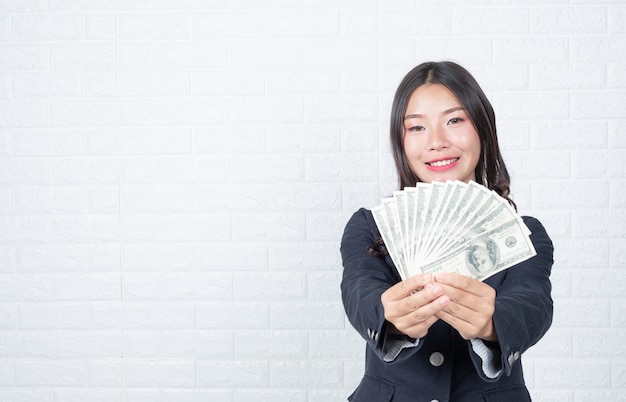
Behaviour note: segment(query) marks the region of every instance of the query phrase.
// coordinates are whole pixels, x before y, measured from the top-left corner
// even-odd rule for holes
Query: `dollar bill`
[[[421,239],[419,249],[417,249],[416,260],[421,261],[426,259],[428,252],[427,246],[430,242],[434,230],[436,230],[434,223],[437,215],[441,209],[443,202],[443,197],[445,188],[445,184],[437,182],[433,182],[431,185],[431,189],[426,208],[424,219],[424,223],[422,227]]]
[[[461,273],[481,280],[534,256],[536,252],[529,237],[530,232],[521,218],[510,204],[496,193],[475,182],[449,181],[445,183],[417,183],[415,187],[407,187],[382,200],[381,204],[371,210],[387,249],[402,279],[424,272],[448,271]]]
[[[403,191],[395,191],[393,194],[393,202],[388,203],[396,208],[394,212],[396,218],[396,222],[401,240],[402,249],[402,253],[405,257],[405,262],[409,257],[410,250],[408,242],[409,236],[409,216],[407,208],[407,194]]]
[[[395,226],[393,222],[390,222],[387,213],[387,209],[384,204],[371,209],[375,222],[378,228],[387,250],[398,272],[402,279],[409,277],[405,262],[405,259],[400,248],[403,245],[399,244],[400,239],[396,232]]]
[[[455,223],[450,221],[452,215],[458,209],[461,198],[467,189],[466,183],[446,181],[443,197],[443,203],[438,214],[434,219],[431,232],[429,236],[428,242],[425,246],[426,250],[425,260],[431,259],[433,254],[436,255],[439,249],[443,248],[449,237],[449,232],[453,226],[448,226]]]
[[[433,262],[420,268],[418,272],[408,272],[409,276],[422,272],[434,273],[443,271],[448,272],[454,272],[481,280],[485,279],[501,271],[511,267],[536,255],[536,251],[529,238],[517,221],[509,221],[509,222],[473,237],[462,246]]]

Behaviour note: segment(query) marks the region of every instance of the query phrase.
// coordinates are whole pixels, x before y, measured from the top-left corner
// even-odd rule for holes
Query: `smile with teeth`
[[[435,167],[440,167],[450,165],[460,159],[458,158],[452,158],[454,159],[442,160],[434,162],[426,163],[429,165]]]

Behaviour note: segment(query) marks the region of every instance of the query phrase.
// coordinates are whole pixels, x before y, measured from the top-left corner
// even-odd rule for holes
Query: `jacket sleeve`
[[[526,350],[539,341],[551,326],[553,315],[553,302],[551,296],[551,283],[549,279],[553,262],[553,245],[544,228],[536,218],[524,217],[524,221],[532,233],[530,237],[536,251],[537,255],[503,272],[504,276],[500,283],[494,286],[496,290],[495,308],[493,319],[496,333],[498,337],[497,345],[492,345],[491,349],[499,350],[499,361],[496,365],[503,368],[496,377],[486,376],[483,368],[485,362],[476,355],[476,348],[472,348],[470,353],[477,369],[482,378],[488,381],[495,381],[503,374],[510,375],[514,365],[519,362],[521,356]],[[492,280],[501,280],[494,276]],[[490,282],[491,278],[485,281]]]
[[[413,351],[418,349],[419,340],[388,333],[381,298],[382,293],[401,280],[389,257],[372,256],[366,250],[373,245],[378,231],[370,212],[364,209],[360,209],[351,217],[346,226],[342,239],[340,249],[344,267],[341,288],[343,305],[349,321],[352,325],[379,357],[386,362],[402,359],[409,356]]]

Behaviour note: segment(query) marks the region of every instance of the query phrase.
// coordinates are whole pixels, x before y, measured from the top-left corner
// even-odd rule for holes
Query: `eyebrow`
[[[446,115],[454,112],[460,110],[465,110],[465,108],[461,106],[457,106],[446,110],[442,112],[442,115]],[[404,119],[405,120],[413,118],[419,118],[424,116],[421,114],[409,114],[405,116]]]

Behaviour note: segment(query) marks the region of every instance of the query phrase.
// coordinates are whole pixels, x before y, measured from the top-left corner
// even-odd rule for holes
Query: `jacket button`
[[[435,352],[430,355],[429,360],[429,361],[433,366],[437,367],[441,366],[444,362],[444,356],[439,352]]]

